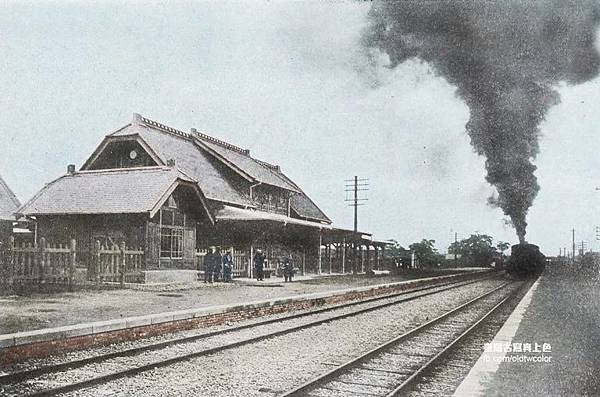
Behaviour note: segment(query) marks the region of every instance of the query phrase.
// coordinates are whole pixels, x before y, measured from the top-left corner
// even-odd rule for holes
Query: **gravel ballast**
[[[99,387],[70,394],[73,395],[133,395],[166,396],[178,395],[223,396],[235,395],[254,396],[274,395],[331,368],[333,364],[338,364],[370,349],[382,342],[440,314],[449,309],[501,284],[501,280],[487,280],[467,287],[446,291],[436,295],[421,298],[412,302],[386,308],[266,340],[256,344],[249,345],[147,372],[131,378],[118,380]],[[88,376],[96,375],[90,372]]]

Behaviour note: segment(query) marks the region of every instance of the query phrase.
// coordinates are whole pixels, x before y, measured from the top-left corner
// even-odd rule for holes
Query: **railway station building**
[[[249,151],[192,129],[186,133],[134,113],[133,121],[107,135],[78,171],[70,164],[65,175],[49,183],[18,210],[19,215],[36,221],[36,235],[60,244],[76,239],[79,259],[93,254],[94,247],[124,244],[144,252],[145,271],[176,270],[195,270],[209,246],[217,246],[223,251],[232,251],[234,258],[234,273],[240,276],[252,276],[252,258],[258,248],[267,255],[268,267],[274,268],[279,260],[291,255],[295,266],[303,272],[314,273],[328,272],[339,273],[376,268],[382,261],[386,243],[373,241],[371,235],[334,227],[328,217],[306,193],[277,166],[252,157]]]

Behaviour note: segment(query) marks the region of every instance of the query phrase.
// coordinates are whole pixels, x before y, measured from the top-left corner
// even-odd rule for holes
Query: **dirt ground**
[[[164,286],[155,290],[116,289],[47,294],[34,294],[27,296],[0,296],[0,334],[4,334],[83,323],[180,310],[262,300],[274,298],[345,289],[360,286],[381,284],[448,273],[449,272],[411,272],[396,276],[383,275],[375,276],[357,275],[331,276],[300,280],[289,283],[278,282],[274,280],[263,284],[239,281],[231,284],[219,283],[211,284],[197,283],[183,287]]]

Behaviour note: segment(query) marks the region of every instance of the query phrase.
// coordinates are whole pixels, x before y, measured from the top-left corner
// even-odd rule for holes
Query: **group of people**
[[[205,283],[212,283],[217,281],[232,282],[233,258],[231,251],[221,254],[219,247],[210,247],[203,260],[204,280]],[[267,260],[263,252],[259,248],[256,252],[253,259],[254,275],[258,281],[264,281],[264,270],[267,264]],[[283,274],[285,282],[291,282],[294,275],[294,268],[291,256],[285,256],[280,264]]]
[[[255,254],[253,260],[254,274],[258,282],[264,280],[264,270],[267,263],[267,260],[262,250],[258,249]],[[294,274],[294,270],[291,256],[286,256],[283,260],[283,264],[282,268],[285,282],[291,282]]]
[[[212,283],[215,281],[232,282],[233,259],[232,254],[229,250],[223,256],[217,247],[211,247],[205,256],[203,261],[204,273],[204,283]]]

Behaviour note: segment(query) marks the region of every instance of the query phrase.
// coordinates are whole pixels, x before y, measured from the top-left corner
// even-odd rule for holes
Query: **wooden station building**
[[[385,244],[372,241],[370,235],[333,227],[330,219],[279,167],[253,158],[249,151],[199,132],[194,129],[187,133],[135,114],[132,122],[106,136],[78,172],[73,165],[68,167],[67,174],[49,183],[18,210],[19,214],[36,221],[37,235],[55,243],[66,243],[76,238],[78,252],[85,257],[98,243],[103,246],[124,244],[144,251],[146,270],[169,269],[195,269],[200,255],[209,246],[219,246],[223,250],[234,250],[235,273],[251,276],[252,258],[257,249],[263,249],[273,268],[280,257],[292,255],[296,267],[308,272],[347,272],[352,270],[350,258],[361,258],[359,266],[375,266],[381,258]]]

